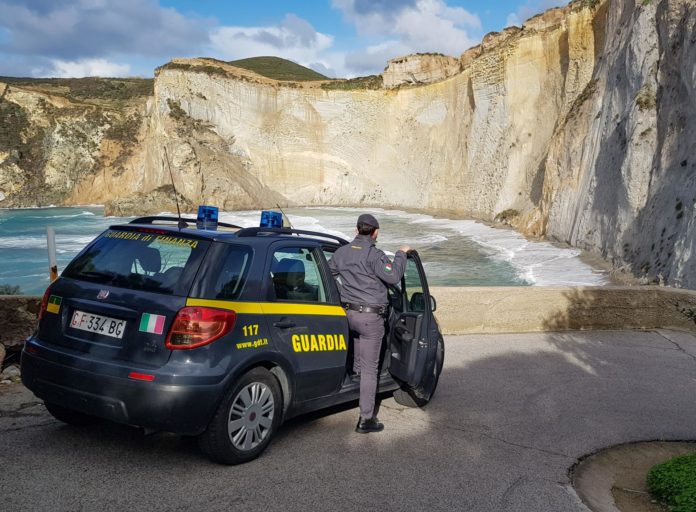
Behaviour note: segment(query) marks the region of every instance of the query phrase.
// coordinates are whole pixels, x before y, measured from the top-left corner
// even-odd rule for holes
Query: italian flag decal
[[[47,311],[55,314],[59,313],[62,301],[61,297],[55,295],[51,295],[48,300],[46,309]]]
[[[166,317],[162,315],[158,315],[146,313],[143,313],[141,319],[139,327],[139,331],[144,332],[158,334],[162,334]]]

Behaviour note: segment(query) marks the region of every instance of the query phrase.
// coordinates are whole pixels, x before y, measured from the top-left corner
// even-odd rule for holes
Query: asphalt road
[[[53,420],[40,403],[20,385],[0,386],[0,510],[16,511],[199,510],[238,510],[289,511],[338,510],[365,511],[378,510],[587,511],[570,485],[569,470],[582,456],[618,443],[651,439],[696,440],[696,337],[671,331],[649,332],[617,331],[447,337],[445,366],[436,397],[422,411],[400,407],[390,398],[383,399],[379,415],[387,429],[381,434],[360,435],[353,432],[357,416],[356,407],[295,419],[284,426],[262,458],[242,466],[228,467],[211,463],[198,452],[195,441],[164,433],[145,436],[137,429],[107,424],[76,429]]]

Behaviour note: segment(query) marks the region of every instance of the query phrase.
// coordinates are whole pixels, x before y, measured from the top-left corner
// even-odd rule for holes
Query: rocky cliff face
[[[460,72],[462,68],[459,59],[439,54],[416,54],[390,60],[382,75],[384,88],[394,88],[403,85],[422,85],[440,81],[448,78]]]
[[[608,13],[606,33],[612,35],[597,58],[592,78],[576,102],[573,114],[564,119],[551,142],[546,160],[543,199],[538,212],[539,223],[529,229],[598,253],[620,266],[629,266],[636,274],[662,278],[673,284],[696,288],[696,25],[696,4],[686,0],[672,0],[657,2],[614,2]]]
[[[177,190],[189,205],[211,202],[227,209],[281,205],[371,205],[446,210],[487,220],[500,219],[531,235],[546,236],[591,250],[638,273],[684,286],[696,287],[696,238],[694,204],[696,197],[696,52],[696,7],[691,0],[580,0],[531,19],[522,27],[488,35],[478,47],[466,51],[462,56],[440,75],[430,72],[424,81],[440,80],[426,85],[389,89],[390,75],[385,73],[385,88],[373,90],[331,87],[324,83],[280,83],[225,64],[205,59],[176,60],[158,70],[153,97],[141,107],[139,141],[120,167],[90,166],[71,181],[68,173],[58,174],[54,184],[67,192],[65,202],[108,202],[113,212],[128,212],[134,205],[150,210],[171,209],[168,157]],[[16,189],[9,155],[0,166],[0,207],[40,200],[26,191],[37,186]],[[9,102],[33,113],[31,101],[12,90],[0,105]],[[41,115],[39,110],[31,124],[39,126]],[[102,154],[100,141],[92,159]]]
[[[146,100],[152,92],[152,81],[135,79],[127,80],[90,79],[80,80],[35,80],[7,79],[5,84],[0,78],[0,207],[12,207],[70,203],[78,199],[95,203],[118,194],[119,187],[108,180],[101,180],[102,188],[92,187],[90,197],[75,196],[86,181],[98,182],[106,174],[118,177],[130,169],[132,156],[137,154],[142,140]]]

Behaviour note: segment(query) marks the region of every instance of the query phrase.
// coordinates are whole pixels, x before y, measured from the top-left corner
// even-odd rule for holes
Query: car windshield
[[[65,277],[126,288],[185,296],[190,288],[191,283],[210,244],[208,241],[167,234],[132,231],[108,230],[72,261],[62,274]]]

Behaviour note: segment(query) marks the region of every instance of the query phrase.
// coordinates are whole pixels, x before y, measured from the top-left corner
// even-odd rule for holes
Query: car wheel
[[[99,418],[77,411],[65,408],[56,404],[45,402],[44,404],[49,413],[56,419],[67,424],[75,426],[84,426],[96,423],[99,419]]]
[[[438,341],[435,363],[433,365],[432,373],[422,386],[415,388],[403,387],[394,391],[393,396],[396,402],[401,405],[408,407],[423,407],[429,403],[435,393],[444,362],[444,342],[441,337]]]
[[[282,400],[280,387],[275,377],[266,368],[254,368],[240,378],[223,400],[206,430],[199,438],[199,444],[203,452],[214,461],[225,464],[240,464],[258,457],[268,445],[281,420],[282,410]]]

